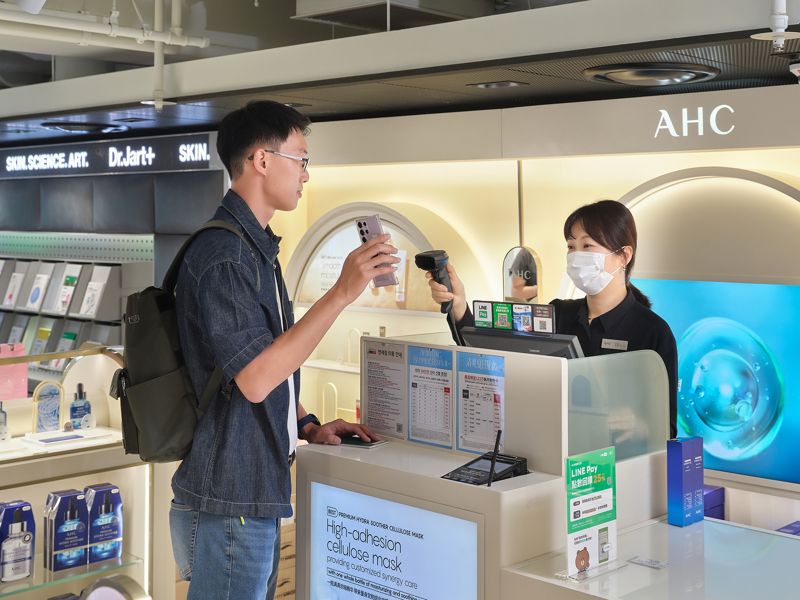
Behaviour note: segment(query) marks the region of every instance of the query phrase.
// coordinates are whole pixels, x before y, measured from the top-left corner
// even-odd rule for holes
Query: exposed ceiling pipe
[[[785,41],[788,39],[797,39],[800,35],[796,32],[787,32],[786,30],[789,25],[789,18],[787,12],[787,4],[786,0],[771,0],[771,5],[770,26],[771,32],[755,34],[750,37],[761,40],[772,40],[772,53],[783,53],[785,48]]]
[[[163,109],[164,103],[164,46],[163,42],[155,41],[154,58],[154,75],[155,79],[153,93],[153,105],[159,113]],[[154,5],[154,33],[162,33],[164,29],[164,7],[163,0],[155,0]]]
[[[154,52],[154,42],[139,43],[133,40],[122,38],[111,38],[105,35],[59,29],[16,23],[12,23],[0,21],[0,36],[9,36],[80,45],[83,46],[102,47],[122,50],[142,52]]]
[[[114,38],[129,38],[141,43],[149,41],[184,47],[187,46],[205,48],[209,46],[210,40],[206,37],[194,37],[173,34],[172,32],[154,31],[129,27],[121,27],[109,19],[104,22],[92,21],[83,21],[75,19],[45,15],[32,15],[11,7],[0,8],[0,20],[4,21],[104,35]]]
[[[789,19],[786,10],[786,0],[773,0],[772,5],[772,12],[770,22],[771,29],[777,36],[773,39],[773,50],[777,52],[783,52],[784,48],[785,38],[784,34],[789,24]]]
[[[179,36],[183,35],[182,20],[182,0],[171,0],[171,25],[170,30],[173,35]]]

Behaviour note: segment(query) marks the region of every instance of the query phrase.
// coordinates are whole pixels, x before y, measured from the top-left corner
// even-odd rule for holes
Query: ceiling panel
[[[788,72],[788,59],[769,55],[770,45],[741,35],[727,40],[664,41],[629,49],[585,50],[568,55],[510,59],[502,64],[483,64],[455,67],[443,66],[435,70],[378,75],[368,80],[322,82],[281,88],[235,91],[210,97],[180,99],[179,105],[166,107],[161,113],[142,105],[117,107],[80,113],[0,121],[0,146],[43,143],[50,139],[89,139],[85,136],[49,131],[40,126],[41,121],[54,118],[124,124],[129,128],[127,136],[214,128],[224,115],[252,100],[267,99],[285,103],[301,103],[300,111],[316,120],[323,120],[493,108],[732,89],[792,84],[797,80]],[[701,83],[664,87],[639,87],[588,81],[583,76],[584,69],[605,64],[637,62],[694,62],[717,67],[721,72],[717,78]],[[468,85],[482,82],[515,80],[524,84],[517,87],[496,89],[481,89]],[[800,40],[789,40],[786,52],[800,52]]]

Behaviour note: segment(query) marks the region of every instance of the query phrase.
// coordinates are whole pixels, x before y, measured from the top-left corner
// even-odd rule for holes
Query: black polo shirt
[[[624,351],[653,350],[660,355],[665,365],[668,377],[669,393],[670,437],[677,437],[676,415],[677,383],[677,351],[675,339],[668,324],[654,312],[636,300],[630,289],[625,299],[613,309],[604,314],[594,318],[590,324],[588,320],[588,306],[585,298],[576,300],[555,299],[550,303],[555,307],[556,325],[556,333],[577,336],[585,356],[593,356],[618,353]],[[464,317],[458,324],[459,328],[474,324],[473,316],[469,308]]]
[[[585,298],[577,300],[554,300],[550,303],[555,307],[557,333],[576,335],[586,356],[592,356],[618,353],[622,351],[653,350],[659,354],[664,362],[668,377],[670,397],[669,401],[670,429],[670,437],[677,437],[676,418],[677,376],[677,351],[675,339],[668,324],[654,312],[636,300],[630,289],[625,299],[613,309],[595,318],[589,324],[588,317],[588,306]]]

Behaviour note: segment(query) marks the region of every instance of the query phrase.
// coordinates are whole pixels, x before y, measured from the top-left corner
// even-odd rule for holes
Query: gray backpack
[[[196,396],[185,366],[179,338],[174,294],[179,270],[186,250],[199,233],[208,229],[224,229],[238,236],[247,244],[255,258],[250,242],[240,229],[224,221],[209,221],[195,231],[179,250],[165,276],[162,287],[150,287],[128,296],[123,323],[125,345],[124,356],[124,368],[117,371],[112,382],[111,395],[120,399],[124,450],[128,454],[138,454],[142,460],[150,462],[168,462],[182,459],[191,447],[196,425],[220,388],[222,372],[219,366],[215,368],[200,398]],[[257,287],[260,291],[261,282],[258,274]]]

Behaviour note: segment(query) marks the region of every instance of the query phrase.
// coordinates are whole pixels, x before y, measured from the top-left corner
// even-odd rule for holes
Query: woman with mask
[[[637,236],[634,219],[627,207],[616,201],[604,200],[578,208],[568,217],[564,225],[564,236],[567,243],[567,273],[577,288],[585,292],[586,297],[578,300],[554,299],[557,333],[577,336],[585,355],[589,356],[647,349],[656,351],[664,362],[668,375],[670,391],[670,437],[676,437],[677,353],[675,339],[667,323],[651,310],[649,298],[629,282],[636,256]],[[447,265],[453,290],[452,294],[426,274],[433,299],[440,303],[453,300],[453,316],[459,328],[475,324],[467,303],[464,287],[452,265]]]

